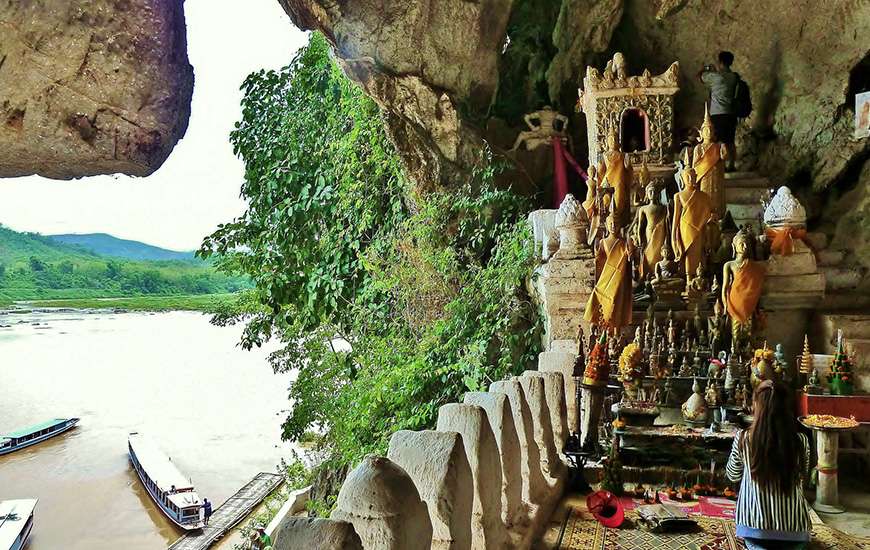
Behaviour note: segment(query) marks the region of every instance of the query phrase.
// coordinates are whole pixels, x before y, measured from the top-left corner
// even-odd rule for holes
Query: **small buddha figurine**
[[[677,262],[681,265],[688,281],[697,271],[697,267],[703,260],[706,247],[707,224],[716,218],[710,197],[697,187],[694,168],[687,168],[684,172],[684,178],[685,188],[674,195],[674,205],[673,222],[671,226],[671,240]]]
[[[567,117],[553,110],[551,106],[547,105],[542,109],[525,115],[524,120],[530,130],[520,132],[511,150],[518,150],[521,145],[525,144],[527,150],[532,151],[543,145],[548,145],[552,143],[552,138],[556,137],[564,142],[568,140],[567,128],[569,121]]]
[[[719,219],[723,218],[725,213],[725,161],[728,157],[728,151],[725,144],[717,142],[709,111],[705,106],[705,117],[700,130],[701,142],[694,147],[692,165],[696,173],[699,188],[710,196],[714,211]]]
[[[597,169],[599,180],[599,185],[606,181],[614,190],[611,202],[613,215],[617,218],[620,227],[625,227],[629,224],[630,210],[629,202],[632,183],[632,170],[629,158],[622,152],[616,128],[614,126],[608,133],[606,139],[606,150],[602,156]]]
[[[716,359],[710,359],[707,371],[707,375],[708,379],[720,379],[725,368],[725,362],[727,358],[727,352],[721,351]]]
[[[685,282],[678,274],[678,266],[672,259],[671,251],[666,240],[660,251],[661,259],[655,264],[653,276],[650,284],[656,296],[657,301],[661,303],[670,303],[679,301]],[[641,259],[641,263],[645,260]]]
[[[680,367],[678,375],[681,377],[688,377],[694,374],[692,371],[688,361],[688,356],[684,354],[682,363]]]
[[[753,315],[760,298],[766,269],[762,263],[753,261],[750,255],[750,249],[751,243],[749,234],[742,229],[734,237],[732,243],[734,260],[728,262],[723,266],[722,302],[725,306],[725,310],[732,323],[732,338],[738,342],[746,342],[751,332]]]
[[[635,220],[635,241],[642,252],[639,264],[639,272],[641,279],[648,279],[655,274],[657,264],[661,261],[664,256],[668,240],[667,207],[659,202],[657,198],[657,190],[654,184],[647,184],[646,189],[646,204],[637,209]],[[673,267],[667,270],[672,271]]]
[[[739,408],[743,408],[744,404],[744,388],[743,384],[736,384],[734,398],[735,406]]]
[[[595,207],[598,188],[597,176],[597,172],[594,165],[590,165],[587,170],[588,177],[586,182],[587,188],[585,200],[581,204],[587,214],[587,218],[591,220],[596,213]]]
[[[713,308],[713,315],[707,319],[711,350],[713,354],[724,350],[724,345],[727,326],[727,317],[724,312],[721,300],[717,299]]]
[[[694,277],[688,280],[684,296],[688,302],[697,304],[705,299],[708,293],[709,286],[704,268],[703,262],[698,264]]]
[[[621,233],[621,227],[616,216],[610,216],[607,221],[608,236],[600,241],[596,253],[596,269],[597,277],[594,289],[587,303],[584,318],[588,322],[604,327],[619,329],[631,323],[633,302],[633,291],[630,259],[633,249],[631,241],[624,238]]]
[[[712,380],[708,380],[705,392],[705,401],[709,409],[714,409],[718,404],[718,393],[715,384]]]

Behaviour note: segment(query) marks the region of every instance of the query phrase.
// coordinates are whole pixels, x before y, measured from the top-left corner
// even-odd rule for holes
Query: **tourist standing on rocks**
[[[739,76],[730,69],[735,56],[729,51],[721,51],[718,55],[718,59],[715,65],[705,65],[698,75],[710,92],[710,106],[709,111],[713,126],[716,140],[726,145],[728,152],[726,171],[734,171],[734,165],[736,157],[735,138],[738,114],[737,91]]]
[[[807,437],[798,431],[798,425],[793,413],[794,407],[791,390],[782,384],[767,379],[756,388],[753,400],[754,421],[749,428],[736,434],[725,472],[731,481],[740,483],[735,517],[737,536],[744,538],[748,550],[775,548],[784,550],[805,548],[810,539],[810,520],[807,503],[802,492],[802,483],[809,469],[809,443]]]

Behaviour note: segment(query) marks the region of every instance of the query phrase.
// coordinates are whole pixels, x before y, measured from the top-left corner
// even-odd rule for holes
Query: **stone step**
[[[806,240],[812,249],[813,249],[817,252],[827,248],[828,244],[828,237],[825,233],[819,232],[807,232]]]
[[[771,188],[773,185],[768,178],[759,175],[755,173],[726,173],[725,182],[726,189],[731,188]]]
[[[827,290],[824,297],[818,308],[821,311],[866,311],[870,312],[870,296],[865,293],[860,293],[845,291],[831,290]]]
[[[830,291],[853,289],[857,287],[861,280],[861,274],[858,270],[839,267],[824,266],[819,268],[826,278],[826,289]]]
[[[845,251],[841,250],[825,249],[817,251],[817,262],[820,267],[835,267],[840,265],[843,261],[845,257]]]
[[[770,190],[767,188],[741,187],[736,187],[732,188],[726,187],[725,193],[726,203],[743,204],[760,204],[762,200],[766,200],[770,198]]]
[[[727,203],[726,207],[734,220],[735,224],[739,227],[748,223],[757,229],[759,229],[759,220],[763,211],[760,203],[758,204],[737,204]]]

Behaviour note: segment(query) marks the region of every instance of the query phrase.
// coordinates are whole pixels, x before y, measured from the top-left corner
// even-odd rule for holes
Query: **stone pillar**
[[[540,353],[538,357],[538,371],[543,372],[554,372],[561,373],[564,384],[564,396],[566,408],[567,420],[567,427],[569,432],[573,432],[578,430],[578,406],[576,396],[576,382],[573,376],[574,364],[578,355],[574,352],[564,351],[546,351]]]
[[[471,515],[473,499],[473,479],[462,438],[458,432],[422,431],[418,432],[402,430],[393,434],[390,440],[388,458],[408,473],[427,505],[433,529],[432,550],[469,550],[471,546]]]
[[[530,371],[523,372],[523,376],[532,376],[542,378],[544,385],[544,391],[546,402],[550,415],[550,421],[553,434],[554,442],[557,452],[561,453],[569,434],[565,396],[565,385],[563,375],[557,372]]]
[[[520,447],[521,470],[523,483],[523,501],[530,504],[539,505],[545,502],[549,491],[548,485],[543,475],[541,467],[541,455],[535,440],[531,417],[531,412],[527,403],[520,383],[516,378],[494,382],[489,387],[490,392],[502,393],[506,395],[509,401],[518,436]]]
[[[476,550],[485,550],[491,548],[501,548],[508,540],[504,525],[501,518],[501,466],[498,448],[494,435],[483,408],[473,405],[452,403],[440,406],[437,424],[438,431],[455,431],[461,435],[471,470],[474,486],[471,528],[472,548]]]
[[[519,379],[530,410],[533,430],[533,437],[540,451],[541,459],[541,470],[550,485],[555,485],[564,472],[564,465],[559,457],[554,440],[554,434],[550,419],[550,413],[545,394],[543,377],[522,375]]]
[[[299,517],[290,516],[281,521],[276,530],[272,535],[274,550],[316,549],[321,550],[362,550],[363,546],[359,537],[354,530],[353,525],[345,521],[339,521],[331,519]]]
[[[544,349],[548,351],[552,349],[555,341],[565,340],[574,342],[570,349],[577,350],[576,340],[578,329],[582,322],[585,334],[589,334],[589,326],[583,319],[587,302],[594,286],[594,258],[584,259],[553,259],[537,268],[533,280],[532,295],[541,306],[545,315]]]
[[[597,448],[598,444],[598,432],[604,399],[604,393],[603,389],[592,389],[584,387],[581,390],[581,404],[582,410],[581,415],[582,421],[581,428],[580,441],[582,446],[588,447],[590,444]],[[591,438],[591,443],[586,442],[588,438]]]
[[[426,505],[420,498],[418,491],[409,475],[400,467],[387,458],[369,455],[349,473],[338,494],[336,506],[331,515],[331,519],[351,523],[359,537],[365,550],[429,550],[432,543],[432,526]]]
[[[841,513],[845,510],[840,507],[838,489],[838,459],[839,437],[840,432],[844,430],[814,428],[813,431],[816,435],[818,480],[815,500],[812,506],[815,510],[825,513]]]
[[[464,404],[480,406],[485,412],[495,436],[501,459],[502,475],[501,497],[502,507],[502,519],[509,530],[526,523],[528,511],[523,504],[521,456],[519,438],[508,396],[502,393],[480,392],[471,392],[464,395]]]

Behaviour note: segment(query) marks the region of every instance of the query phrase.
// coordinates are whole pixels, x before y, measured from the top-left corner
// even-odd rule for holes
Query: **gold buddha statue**
[[[622,152],[616,129],[612,128],[608,134],[606,140],[607,149],[602,155],[597,169],[599,188],[604,186],[605,182],[613,188],[612,205],[611,211],[616,217],[620,227],[626,227],[630,220],[630,197],[632,182],[632,170],[628,156]]]
[[[596,269],[597,279],[592,293],[587,303],[584,318],[587,322],[612,329],[619,329],[631,323],[633,299],[632,271],[630,260],[633,250],[631,242],[622,235],[622,229],[616,217],[611,214],[606,221],[608,235],[599,241],[596,253]]]
[[[753,315],[760,298],[766,269],[763,263],[754,261],[751,257],[751,236],[742,228],[733,238],[732,243],[734,259],[725,263],[723,267],[722,300],[727,314],[730,318],[732,323],[732,333],[734,341],[746,343],[751,332]]]
[[[692,165],[695,171],[698,187],[710,196],[712,202],[713,210],[719,219],[724,218],[726,206],[725,201],[725,161],[728,157],[728,151],[725,144],[717,142],[709,111],[705,108],[705,118],[700,130],[701,142],[694,147]]]
[[[646,186],[646,195],[647,203],[636,211],[634,227],[634,239],[641,250],[641,256],[639,264],[639,274],[642,281],[653,277],[656,264],[662,259],[662,250],[668,240],[667,207],[661,204],[657,198],[657,190],[655,185],[651,183]]]
[[[706,249],[707,224],[716,219],[710,197],[697,187],[694,168],[688,168],[683,171],[685,188],[674,195],[674,210],[671,231],[672,247],[675,253],[675,259],[679,262],[688,281],[697,270],[698,265],[702,262]]]

